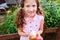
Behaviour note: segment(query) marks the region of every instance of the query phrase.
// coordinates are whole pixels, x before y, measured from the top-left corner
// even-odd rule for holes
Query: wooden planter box
[[[15,33],[13,34],[12,34],[0,35],[0,40],[19,40],[20,36],[16,33]],[[44,30],[44,34],[53,33],[56,33],[57,32],[57,28],[49,28],[51,29],[46,29]],[[51,38],[50,40],[52,40]],[[46,35],[44,35],[44,36],[45,36]]]
[[[19,35],[16,33],[11,34],[1,35],[0,36],[0,40],[19,40]]]
[[[50,28],[46,30],[45,29],[44,40],[55,40],[56,39],[57,29],[59,28]]]

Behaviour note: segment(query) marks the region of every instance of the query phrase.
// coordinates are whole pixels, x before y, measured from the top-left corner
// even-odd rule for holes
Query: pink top
[[[38,32],[37,31],[39,30],[40,24],[42,19],[44,19],[44,17],[40,15],[35,14],[34,18],[31,20],[29,19],[31,18],[26,17],[28,18],[25,17],[26,24],[24,26],[23,31],[28,34],[32,31]],[[22,36],[21,35],[20,40],[29,40],[28,37]]]

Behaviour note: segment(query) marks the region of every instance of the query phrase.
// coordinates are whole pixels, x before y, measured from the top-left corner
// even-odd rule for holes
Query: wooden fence
[[[1,35],[0,36],[0,40],[19,40],[20,36],[16,33],[11,34]],[[53,28],[49,29],[45,29],[43,33],[43,37],[46,35],[44,34],[53,33],[57,33],[57,29],[59,28]]]

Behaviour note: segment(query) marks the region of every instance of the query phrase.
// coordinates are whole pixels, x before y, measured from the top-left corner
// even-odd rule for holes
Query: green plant
[[[13,6],[12,8],[14,9],[13,12],[12,12],[8,14],[7,12],[6,19],[6,23],[8,30],[7,28],[7,32],[8,34],[12,33],[16,33],[17,31],[15,26],[14,25],[14,18],[18,8],[18,6],[16,6],[16,10]]]
[[[41,3],[41,4],[44,10],[45,16],[46,28],[51,28],[59,26],[58,25],[59,20],[58,22],[59,19],[60,21],[60,5],[59,7],[57,3],[56,2],[58,1],[54,0],[47,0],[49,1],[46,0],[42,2]]]

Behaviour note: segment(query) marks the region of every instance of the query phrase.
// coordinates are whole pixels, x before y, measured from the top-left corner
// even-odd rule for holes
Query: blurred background
[[[20,4],[21,0],[0,0],[0,35],[8,34],[17,33],[16,27],[14,26],[14,22],[15,16],[17,11],[20,6]],[[55,28],[59,26],[60,18],[60,0],[39,0],[40,5],[44,11],[45,17],[45,25],[46,29],[53,28]]]

